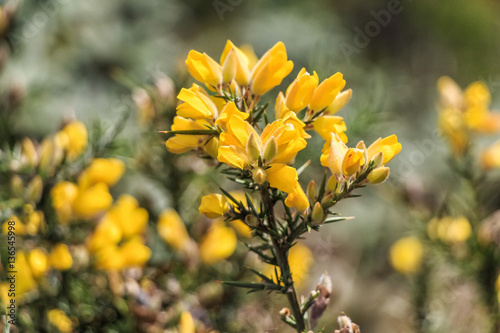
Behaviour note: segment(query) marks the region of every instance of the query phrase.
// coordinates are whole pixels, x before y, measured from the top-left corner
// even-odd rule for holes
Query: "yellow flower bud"
[[[247,55],[242,50],[235,46],[232,42],[228,40],[224,49],[221,56],[220,63],[225,65],[230,53],[233,52],[234,58],[235,58],[236,70],[234,77],[235,80],[239,85],[244,86],[248,85],[250,78],[250,71],[249,69],[250,65],[250,61]]]
[[[401,273],[412,274],[416,273],[420,269],[424,253],[424,249],[422,244],[418,238],[412,237],[406,237],[400,239],[393,244],[390,249],[390,261],[395,270]]]
[[[262,184],[266,181],[267,177],[266,171],[265,171],[261,168],[254,168],[252,172],[252,177],[255,182],[260,185],[261,184]]]
[[[338,94],[331,104],[329,105],[325,111],[325,114],[334,114],[344,107],[349,101],[352,96],[352,89],[349,89],[345,91]]]
[[[367,180],[372,184],[378,184],[382,183],[389,177],[389,173],[390,171],[389,167],[378,167],[370,172],[367,177]]]
[[[43,183],[42,179],[40,175],[36,175],[30,182],[27,187],[27,193],[28,199],[30,202],[37,203],[40,199],[42,195],[43,189]]]
[[[314,206],[312,213],[313,225],[317,225],[322,223],[323,221],[324,215],[324,211],[321,205],[321,203],[317,202],[316,203]]]
[[[72,257],[70,253],[67,244],[59,243],[54,246],[50,252],[49,257],[49,262],[51,267],[57,270],[62,271],[68,270],[72,267],[73,261]]]
[[[334,175],[332,175],[328,180],[326,185],[326,189],[329,191],[334,192],[337,190],[338,184],[338,180],[336,176]]]
[[[199,208],[200,213],[210,218],[216,218],[225,214],[229,209],[229,204],[224,196],[220,194],[210,194],[203,197],[202,198]]]
[[[13,196],[18,197],[22,197],[24,192],[24,187],[23,180],[19,176],[15,174],[11,179],[11,181],[10,185]]]
[[[28,138],[24,138],[22,142],[22,148],[21,155],[24,163],[24,161],[31,167],[37,166],[38,162],[38,156],[34,143]]]
[[[487,169],[494,168],[500,168],[500,141],[497,141],[483,152],[481,156],[481,160],[483,168]]]
[[[271,137],[266,143],[264,147],[264,160],[268,162],[273,160],[277,153],[277,146],[276,139],[273,137]]]
[[[251,132],[248,138],[246,145],[246,151],[247,155],[250,159],[251,162],[254,162],[258,160],[261,155],[261,144],[258,142],[261,140],[258,140],[256,135],[252,132]]]
[[[315,202],[317,197],[317,188],[316,184],[314,180],[313,181],[312,179],[307,188],[307,196],[310,202]]]
[[[234,78],[236,74],[237,68],[237,59],[236,52],[234,49],[230,50],[224,62],[222,67],[223,83],[227,83],[231,82]]]
[[[258,225],[258,220],[256,216],[250,214],[245,217],[245,222],[248,226],[255,227]]]
[[[42,171],[46,172],[50,171],[48,169],[53,167],[55,162],[54,157],[54,145],[51,138],[45,138],[42,142],[40,148],[40,159],[39,166]]]

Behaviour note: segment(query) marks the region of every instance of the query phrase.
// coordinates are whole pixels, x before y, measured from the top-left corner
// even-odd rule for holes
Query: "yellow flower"
[[[190,73],[195,79],[206,84],[216,86],[222,83],[222,68],[218,63],[205,53],[200,53],[192,49],[188,54],[188,56],[185,62]]]
[[[128,267],[141,267],[145,265],[151,256],[151,252],[150,248],[143,244],[142,240],[138,237],[135,237],[121,245],[119,249],[119,255],[122,259],[123,268]]]
[[[51,192],[52,204],[60,222],[66,223],[72,219],[73,213],[73,204],[78,196],[78,186],[70,182],[64,181],[58,183],[52,188]]]
[[[205,135],[176,135],[170,138],[166,142],[166,146],[169,151],[176,154],[180,154],[203,146],[206,141],[208,137]],[[188,130],[207,130],[207,127],[203,124],[211,125],[204,119],[199,119],[195,120],[182,117],[176,116],[171,127],[171,131]]]
[[[290,84],[286,91],[285,103],[288,109],[292,111],[297,112],[303,109],[308,106],[311,101],[313,97],[314,93],[319,81],[315,71],[312,76],[307,72],[305,68],[302,68],[298,74],[296,79]]]
[[[295,186],[294,190],[289,193],[285,201],[285,204],[289,207],[295,207],[297,210],[302,211],[306,210],[309,206],[309,201],[306,195],[302,189],[299,183],[297,182]]]
[[[485,169],[496,168],[500,168],[500,140],[499,140],[489,147],[482,152],[481,159],[482,165]]]
[[[70,253],[67,244],[59,243],[54,246],[50,252],[49,257],[49,263],[51,267],[57,270],[62,271],[68,270],[72,267],[73,261],[72,257]]]
[[[458,155],[462,155],[465,151],[468,146],[469,142],[469,131],[466,125],[465,120],[462,113],[459,110],[450,108],[440,111],[438,121],[438,126],[443,135],[447,138],[451,145],[453,152]]]
[[[313,121],[313,129],[325,140],[329,140],[331,137],[331,133],[334,133],[338,135],[342,141],[342,142],[347,143],[348,139],[345,133],[347,129],[346,125],[342,117],[338,116],[327,115],[325,116],[321,116],[317,118]]]
[[[69,160],[73,160],[82,154],[86,148],[88,143],[88,135],[87,130],[84,124],[78,121],[73,121],[68,124],[60,131],[56,135],[58,139],[62,144]]]
[[[161,213],[158,222],[158,232],[161,238],[169,245],[176,250],[185,250],[190,241],[190,238],[183,222],[175,210],[172,209],[168,209]]]
[[[267,125],[260,136],[249,123],[236,116],[232,116],[227,125],[228,131],[220,134],[219,143],[220,144],[219,151],[218,160],[227,164],[233,167],[242,169],[256,162],[259,156],[264,159],[264,152],[269,145],[276,145],[276,152],[272,158],[265,161],[270,164],[275,163],[288,163],[295,157],[297,153],[307,145],[306,141],[301,135],[301,131],[290,122],[285,123],[281,118]]]
[[[342,162],[342,170],[345,175],[350,176],[354,174],[364,165],[365,161],[362,151],[356,148],[349,148],[346,152]]]
[[[397,136],[393,134],[393,135],[387,137],[382,139],[382,138],[377,139],[373,144],[368,147],[368,157],[371,161],[379,152],[383,152],[383,158],[382,165],[384,165],[391,161],[401,150],[403,146],[397,140]]]
[[[45,274],[49,270],[48,259],[47,254],[45,250],[40,248],[35,248],[29,252],[28,261],[32,274],[34,278],[38,278]]]
[[[14,231],[16,235],[25,235],[27,234],[27,230],[26,226],[22,223],[16,215],[11,216],[11,217],[4,221],[2,229],[3,230],[3,234],[7,235],[9,232],[9,222],[13,221],[14,225],[13,226],[15,230],[12,231]]]
[[[195,326],[194,321],[190,313],[186,311],[183,311],[180,317],[180,319],[178,329],[179,333],[195,333]]]
[[[418,238],[412,237],[405,237],[400,239],[393,244],[390,249],[390,262],[394,269],[401,273],[409,274],[413,274],[419,271],[421,266],[424,253],[424,249],[422,244]]]
[[[352,96],[352,89],[348,89],[348,90],[342,92],[337,95],[330,105],[326,108],[324,113],[327,114],[334,114],[344,107],[349,101]]]
[[[83,189],[98,183],[101,182],[111,187],[117,183],[125,172],[125,165],[121,160],[113,158],[97,158],[92,160],[90,164],[81,174],[78,179],[79,186]]]
[[[73,324],[71,320],[62,310],[56,309],[52,309],[47,312],[47,317],[50,323],[54,326],[62,333],[71,333],[73,330]]]
[[[346,153],[348,149],[339,136],[335,133],[331,133],[330,141],[326,142],[323,148],[322,153],[320,160],[322,166],[328,167],[334,176],[335,175],[338,179],[343,173],[343,160]]]
[[[16,296],[21,296],[26,293],[32,290],[37,288],[37,285],[33,277],[30,266],[26,257],[27,257],[24,251],[18,251],[16,255],[16,269],[17,273],[16,278]]]
[[[326,79],[322,82],[315,88],[313,96],[309,106],[311,110],[316,111],[320,111],[325,108],[330,106],[343,88],[345,87],[346,82],[343,78],[343,76],[341,73],[337,73]]]
[[[435,218],[430,221],[428,225],[428,234],[431,239],[439,239],[446,243],[451,244],[457,244],[465,242],[471,235],[472,231],[471,225],[467,218],[463,216],[453,218],[449,216],[446,216],[439,219]]]
[[[313,255],[312,251],[305,245],[301,243],[297,243],[289,250],[288,259],[293,280],[298,288],[302,287],[307,280],[310,268],[314,262]],[[266,265],[266,269],[263,273],[268,276],[270,276],[274,281],[278,281],[275,272],[275,266],[270,265]],[[277,270],[280,275],[280,270],[278,266]]]
[[[199,212],[210,218],[216,218],[221,216],[225,214],[229,209],[229,205],[226,199],[223,195],[219,194],[210,194],[203,197],[202,198],[199,208]]]
[[[220,115],[216,121],[215,123],[221,127],[222,129],[227,130],[227,124],[230,118],[234,115],[235,115],[244,120],[248,118],[250,114],[243,112],[239,111],[234,103],[235,102],[230,101],[232,102],[227,103],[222,110]]]
[[[235,231],[231,228],[227,227],[221,219],[213,223],[208,232],[201,241],[199,251],[201,261],[206,265],[210,265],[227,258],[232,255],[236,248],[237,244],[237,239]]]
[[[218,110],[216,105],[210,98],[204,89],[195,84],[193,84],[191,88],[188,89],[182,88],[180,92],[177,97],[180,100],[184,102],[177,106],[177,115],[181,117],[196,119],[208,119],[212,120],[218,116]]]
[[[262,95],[276,86],[280,85],[282,81],[293,69],[293,62],[288,60],[285,46],[282,42],[278,42],[260,58],[253,68],[251,75],[251,82],[250,84],[252,92],[256,95]]]
[[[118,244],[122,238],[122,231],[116,220],[110,219],[105,215],[101,221],[97,226],[95,230],[92,235],[88,239],[87,244],[90,251],[95,252],[110,245]]]
[[[234,58],[235,64],[235,73],[234,78],[237,83],[241,86],[247,86],[250,80],[250,61],[248,57],[242,50],[237,47],[229,40],[228,40],[222,53],[220,60],[220,64],[225,64],[229,53],[232,53]]]
[[[85,219],[90,219],[95,217],[110,207],[113,203],[113,199],[106,184],[101,182],[79,191],[77,196],[72,205],[74,213],[78,216]]]
[[[143,233],[147,225],[149,215],[146,209],[140,207],[136,199],[128,194],[122,194],[114,205],[106,214],[104,218],[112,220],[121,228],[122,236],[126,238]]]

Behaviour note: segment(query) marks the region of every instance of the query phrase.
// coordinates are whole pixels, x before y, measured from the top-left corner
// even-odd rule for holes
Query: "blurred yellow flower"
[[[223,195],[219,194],[208,194],[210,195],[203,196],[199,208],[200,213],[210,218],[216,218],[221,216],[228,212],[229,208],[229,204],[227,200]]]
[[[78,184],[80,188],[84,189],[101,182],[104,183],[110,187],[116,184],[125,172],[125,167],[124,163],[120,160],[113,158],[97,158],[93,159],[88,167],[84,169],[78,179]]]
[[[498,302],[500,303],[500,274],[497,278],[495,286],[497,293]]]
[[[109,219],[114,221],[121,229],[123,237],[127,238],[144,232],[147,225],[149,215],[146,209],[140,207],[136,199],[128,194],[122,194],[111,209],[105,215],[104,219]]]
[[[301,288],[307,280],[309,273],[309,271],[314,261],[313,254],[311,250],[305,245],[299,242],[292,247],[289,251],[288,258],[291,274],[297,288]],[[275,266],[270,265],[266,265],[263,273],[272,278],[275,282],[277,279],[275,272]],[[277,268],[278,274],[280,274],[280,270],[278,266]]]
[[[424,253],[424,249],[422,244],[418,238],[414,237],[405,237],[398,240],[391,246],[390,251],[390,262],[394,269],[401,273],[409,274],[413,274],[419,271],[421,266]]]
[[[30,268],[32,274],[34,278],[38,278],[45,274],[50,268],[47,254],[45,250],[41,248],[35,248],[29,252],[28,257],[28,261]]]
[[[76,215],[82,218],[87,219],[93,218],[103,212],[111,206],[113,202],[113,199],[106,184],[101,182],[91,186],[85,189],[80,190],[72,205],[73,211]]]
[[[107,246],[117,244],[121,241],[122,237],[122,231],[120,225],[114,220],[109,218],[105,215],[97,226],[92,235],[88,238],[87,243],[88,248],[91,252],[95,252]]]
[[[487,169],[494,168],[500,168],[500,140],[499,140],[489,147],[482,152],[481,156],[481,160],[483,168]]]
[[[472,230],[470,223],[466,217],[462,216],[454,218],[449,216],[445,216],[441,218],[435,218],[428,222],[428,234],[431,239],[439,239],[446,243],[452,244],[463,243],[471,236]]]
[[[49,265],[53,268],[60,271],[64,271],[70,269],[73,263],[73,259],[70,253],[67,245],[62,243],[57,243],[51,250],[49,256]]]
[[[169,245],[176,250],[185,250],[190,241],[190,238],[186,229],[185,225],[177,213],[174,209],[167,209],[161,213],[158,222],[158,232],[161,238]]]
[[[24,251],[18,251],[16,255],[16,266],[17,270],[16,281],[16,297],[21,296],[26,293],[32,290],[37,288],[37,285],[33,277],[30,266],[28,262],[27,256]]]
[[[150,248],[145,245],[140,237],[135,237],[130,240],[122,244],[119,249],[119,254],[123,267],[139,267],[144,266],[151,256],[151,252]]]
[[[57,328],[59,332],[64,333],[71,333],[73,330],[73,324],[71,320],[62,310],[56,309],[52,309],[47,312],[47,317],[49,321],[53,326]]]
[[[251,75],[250,85],[252,92],[256,95],[262,95],[276,86],[280,85],[282,81],[293,69],[293,63],[291,60],[287,60],[287,55],[285,46],[282,42],[278,42],[260,58],[253,68]]]
[[[73,121],[68,124],[60,131],[56,135],[58,142],[60,142],[64,149],[69,160],[73,160],[82,154],[86,148],[88,143],[88,135],[87,130],[85,126],[82,122],[77,121]]]
[[[70,182],[65,181],[61,181],[54,186],[51,191],[52,204],[60,222],[66,223],[72,219],[73,213],[73,204],[78,196],[79,191],[77,185]]]
[[[37,151],[34,144],[32,140],[28,138],[24,138],[22,141],[21,148],[21,161],[25,163],[22,164],[26,164],[31,167],[38,165],[38,160],[39,160]]]
[[[342,92],[337,95],[330,105],[326,108],[324,113],[327,114],[334,114],[344,107],[349,101],[352,96],[352,89],[348,89],[348,90]]]
[[[206,265],[210,265],[219,261],[227,258],[233,254],[237,246],[237,239],[235,231],[231,228],[227,227],[223,220],[217,220],[212,225],[207,233],[200,242],[200,249],[199,247],[201,261]]]
[[[178,329],[179,333],[195,333],[195,326],[194,321],[191,315],[188,311],[183,311],[180,317],[180,319]]]
[[[26,227],[19,219],[16,215],[11,216],[11,217],[4,221],[2,228],[3,234],[7,235],[9,232],[9,223],[10,221],[14,222],[14,230],[16,235],[26,235],[27,233]]]

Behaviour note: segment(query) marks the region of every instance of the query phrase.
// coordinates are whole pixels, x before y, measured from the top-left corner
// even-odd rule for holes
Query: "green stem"
[[[273,251],[280,270],[282,279],[286,289],[285,293],[287,297],[296,322],[296,326],[297,332],[302,333],[305,329],[305,324],[303,315],[301,311],[289,264],[287,254],[289,248],[288,244],[281,242],[273,236],[273,232],[269,234],[272,242]],[[261,193],[262,199],[265,204],[269,226],[277,230],[276,220],[274,214],[274,204],[269,194],[269,190],[267,186],[261,186]]]

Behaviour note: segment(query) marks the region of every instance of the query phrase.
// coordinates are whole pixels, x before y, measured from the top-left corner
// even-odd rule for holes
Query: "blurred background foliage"
[[[295,66],[291,76],[283,81],[285,87],[303,66],[324,76],[340,71],[354,93],[351,101],[341,113],[347,121],[349,142],[370,141],[396,132],[404,150],[393,162],[390,182],[382,186],[362,191],[364,198],[352,203],[347,200],[336,208],[341,214],[356,216],[356,220],[340,223],[308,236],[304,243],[309,246],[315,259],[302,293],[313,288],[326,269],[333,278],[334,294],[323,323],[331,328],[339,310],[346,311],[365,332],[412,332],[415,317],[408,280],[394,272],[387,259],[390,244],[414,226],[417,213],[407,208],[407,201],[418,200],[430,212],[442,203],[444,193],[457,179],[448,172],[446,144],[436,133],[436,80],[443,75],[451,76],[463,87],[475,80],[484,81],[492,93],[494,107],[500,104],[499,20],[500,3],[493,0],[401,0],[399,13],[390,15],[390,22],[357,53],[346,56],[341,45],[355,46],[356,28],[364,30],[376,13],[388,8],[387,1],[272,1],[218,0],[214,1],[134,0],[83,1],[65,0],[27,1],[21,3],[6,39],[11,49],[0,82],[2,89],[22,99],[7,130],[9,146],[25,137],[39,140],[61,128],[64,119],[79,118],[98,137],[130,112],[122,130],[104,155],[124,159],[128,171],[116,188],[116,193],[131,192],[150,213],[152,221],[156,221],[162,210],[175,207],[189,228],[195,225],[200,197],[222,181],[193,156],[173,156],[166,151],[157,130],[167,130],[173,117],[176,92],[191,82],[183,63],[188,51],[194,49],[217,57],[228,38],[238,45],[248,42],[259,56],[277,41],[283,41]],[[225,287],[225,298],[214,303],[236,302],[242,309],[212,312],[214,327],[234,332],[280,331],[279,320],[272,316],[284,305],[258,294],[245,299],[242,291]],[[463,313],[459,299],[474,305],[474,287],[455,276],[452,269],[445,269],[440,278],[446,280],[446,287],[431,296],[438,308],[433,319],[434,331],[451,331],[454,324],[449,314]],[[156,122],[148,127],[138,126],[136,107],[132,98],[132,89],[152,85],[160,74],[172,80],[167,102],[157,109]],[[178,273],[167,270],[181,282],[187,294],[196,294],[198,283],[222,279],[221,270],[231,277],[240,274],[236,259],[213,271]],[[152,262],[165,263],[176,259],[162,243],[153,249]],[[235,322],[250,323],[262,314],[262,307],[267,311],[261,327],[243,327]],[[299,154],[298,159],[318,161],[322,142],[313,139],[318,151],[309,155]],[[305,180],[318,178],[319,163],[314,162],[304,173]]]

